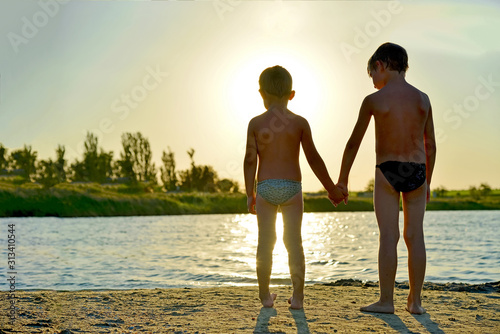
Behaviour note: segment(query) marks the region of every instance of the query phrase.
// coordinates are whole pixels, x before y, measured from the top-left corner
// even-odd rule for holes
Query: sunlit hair
[[[408,56],[406,50],[402,47],[396,44],[387,42],[379,46],[379,47],[371,57],[368,61],[367,71],[368,71],[369,76],[371,71],[376,69],[376,62],[379,61],[386,64],[388,69],[393,70],[400,72],[405,72],[408,68]]]
[[[289,95],[292,91],[292,78],[289,72],[284,68],[278,65],[265,69],[261,74],[259,78],[259,83],[260,89],[271,95],[273,95],[280,98]]]

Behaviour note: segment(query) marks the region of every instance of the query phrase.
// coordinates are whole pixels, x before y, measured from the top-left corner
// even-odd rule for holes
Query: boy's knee
[[[300,234],[299,236],[291,235],[286,235],[286,233],[283,237],[283,240],[285,247],[288,251],[292,250],[296,248],[301,248],[302,246],[302,240]]]
[[[405,242],[407,245],[411,245],[417,242],[422,242],[423,240],[423,234],[422,232],[414,231],[404,231],[404,238]]]
[[[384,242],[397,244],[400,238],[400,234],[399,231],[395,231],[389,230],[391,231],[380,231],[380,240]]]
[[[258,242],[258,246],[259,248],[263,248],[274,247],[275,243],[276,245],[277,238],[276,234],[271,235],[265,234],[267,235],[259,235]]]

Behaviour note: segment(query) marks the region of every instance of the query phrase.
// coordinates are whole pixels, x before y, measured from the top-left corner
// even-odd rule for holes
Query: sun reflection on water
[[[256,216],[248,214],[229,215],[81,218],[18,218],[15,223],[23,232],[22,255],[30,260],[22,263],[25,280],[19,284],[22,289],[60,289],[71,290],[94,289],[156,288],[192,286],[257,285],[255,262],[258,237]],[[328,282],[344,278],[377,281],[378,229],[374,212],[332,212],[328,213],[304,213],[302,235],[306,264],[306,284]],[[500,220],[499,211],[485,212],[432,212],[426,213],[426,241],[428,261],[426,280],[436,282],[462,281],[472,283],[493,281],[497,278],[499,246],[498,238],[489,232],[496,228]],[[282,241],[283,221],[280,213],[276,223],[278,238],[276,245],[271,285],[290,284],[287,253]],[[408,280],[406,248],[402,239],[398,246],[398,267],[396,281]],[[5,283],[0,283],[0,288],[7,288]],[[400,216],[400,228],[404,224]]]
[[[319,215],[312,213],[303,213],[302,236],[306,262],[306,281],[315,280],[334,279],[345,271],[362,273],[367,270],[369,254],[373,253],[375,226],[373,222],[374,217],[367,217],[370,224],[359,224],[359,218],[355,221],[348,212],[341,215],[336,213]],[[255,257],[258,239],[257,216],[249,215],[239,215],[232,221],[236,224],[232,225],[230,240],[232,240],[233,251],[238,255],[232,258],[247,264],[251,277],[255,277]],[[282,213],[277,213],[276,228],[277,240],[273,254],[272,280],[289,279],[288,254],[283,239],[283,220]],[[372,245],[367,249],[367,243]],[[354,273],[353,278],[358,277]],[[352,224],[356,225],[353,230]]]

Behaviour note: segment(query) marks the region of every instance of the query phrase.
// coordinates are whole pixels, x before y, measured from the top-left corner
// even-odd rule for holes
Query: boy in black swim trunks
[[[386,313],[394,313],[393,293],[397,264],[397,245],[399,238],[399,202],[402,195],[404,219],[404,237],[408,250],[408,259],[410,290],[406,308],[410,313],[421,314],[426,312],[421,303],[421,292],[425,274],[426,258],[423,229],[423,221],[426,204],[429,199],[431,180],[435,161],[436,149],[431,105],[428,96],[405,81],[405,73],[408,67],[408,58],[405,49],[398,45],[390,43],[385,43],[379,47],[368,62],[368,73],[378,91],[366,97],[362,103],[357,121],[344,152],[338,186],[347,191],[349,173],[372,115],[375,120],[376,157],[377,163],[375,173],[374,206],[380,233],[378,263],[379,271],[380,299],[375,303],[361,308],[362,311]]]

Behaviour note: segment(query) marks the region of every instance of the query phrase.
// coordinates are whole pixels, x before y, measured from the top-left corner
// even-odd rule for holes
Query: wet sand
[[[1,292],[0,333],[189,333],[358,333],[367,332],[400,333],[500,333],[500,282],[477,285],[457,284],[426,284],[423,294],[423,305],[429,313],[422,315],[412,315],[405,311],[407,288],[405,283],[398,284],[395,290],[395,314],[378,314],[361,312],[358,307],[374,302],[378,296],[378,288],[376,283],[363,284],[359,281],[343,280],[331,284],[306,286],[306,296],[304,309],[299,311],[289,309],[287,301],[291,294],[291,286],[279,286],[272,289],[278,296],[274,308],[266,309],[260,306],[257,287],[235,287],[85,291],[15,291],[18,311],[12,325],[7,311],[9,306],[8,292]]]

